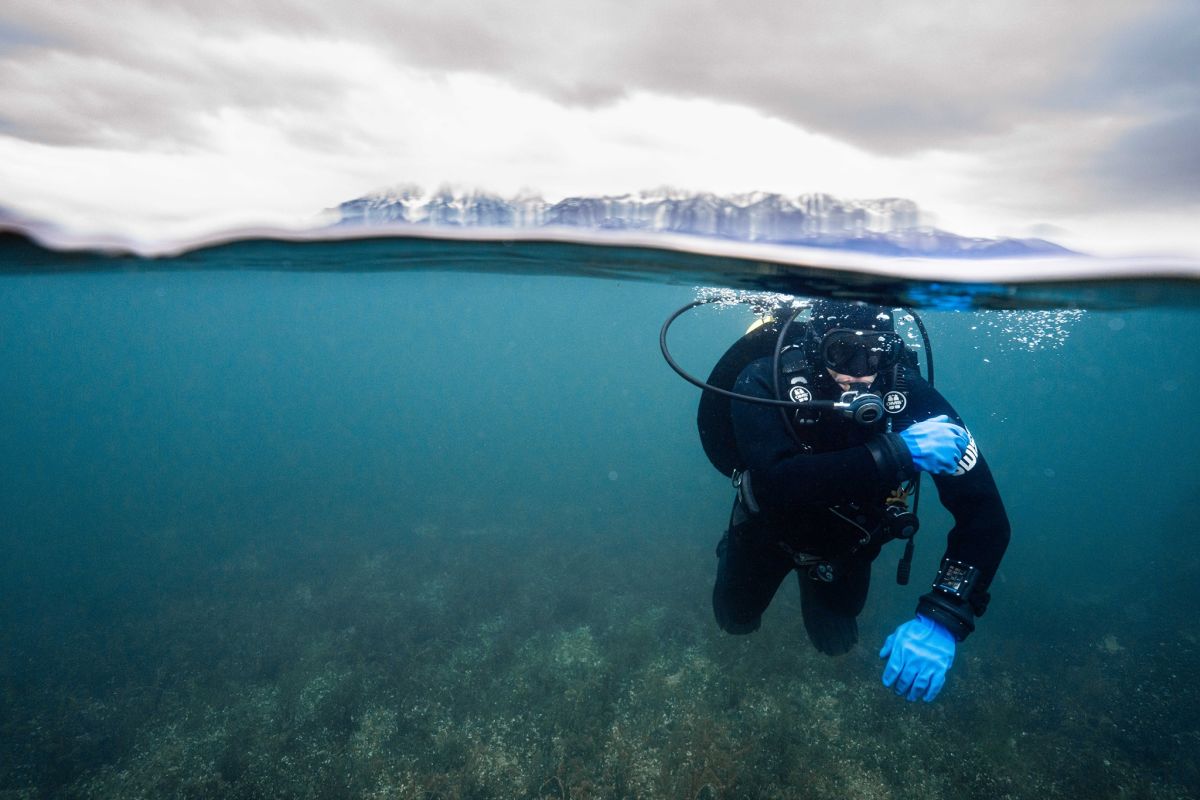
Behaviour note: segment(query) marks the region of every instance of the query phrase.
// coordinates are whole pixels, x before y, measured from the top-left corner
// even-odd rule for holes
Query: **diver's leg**
[[[857,565],[850,571],[831,582],[814,580],[803,573],[799,574],[802,613],[805,629],[810,639],[820,652],[830,655],[840,655],[849,651],[858,640],[857,617],[863,609],[869,589],[871,563],[867,561]]]
[[[842,614],[857,617],[864,608],[870,585],[871,562],[865,562],[856,565],[837,580],[829,583],[821,583],[816,587],[825,606]]]
[[[794,567],[793,562],[752,523],[733,526],[723,537],[716,550],[719,558],[716,580],[713,591],[713,606],[716,619],[721,629],[732,634],[750,634],[759,628],[762,615],[785,577]]]

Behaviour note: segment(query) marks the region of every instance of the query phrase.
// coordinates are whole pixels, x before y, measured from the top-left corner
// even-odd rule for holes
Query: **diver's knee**
[[[745,635],[753,633],[758,630],[761,624],[761,614],[751,616],[733,614],[714,608],[716,621],[721,629],[728,634],[737,635]]]
[[[754,633],[759,629],[761,620],[759,617],[754,620],[749,622],[741,622],[727,621],[723,623],[717,621],[723,631],[729,634],[736,635],[746,635]]]

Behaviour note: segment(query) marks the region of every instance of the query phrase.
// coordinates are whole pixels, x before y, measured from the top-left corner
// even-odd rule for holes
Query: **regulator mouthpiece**
[[[879,395],[863,390],[853,389],[842,393],[840,400],[833,404],[835,409],[844,416],[862,425],[870,425],[882,419],[885,414],[885,408],[883,400]]]

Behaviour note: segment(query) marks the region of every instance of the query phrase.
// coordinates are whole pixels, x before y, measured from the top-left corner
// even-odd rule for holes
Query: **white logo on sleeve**
[[[969,443],[963,455],[957,463],[957,469],[951,474],[955,476],[963,475],[974,467],[978,460],[979,456],[978,448],[972,434],[968,430]]]

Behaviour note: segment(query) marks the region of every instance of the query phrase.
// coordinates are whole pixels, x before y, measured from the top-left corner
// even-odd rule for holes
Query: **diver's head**
[[[817,299],[811,306],[808,346],[810,362],[823,365],[831,378],[845,390],[850,390],[852,384],[871,384],[880,372],[891,368],[899,361],[904,349],[903,339],[895,333],[893,316],[890,309],[858,302]]]

